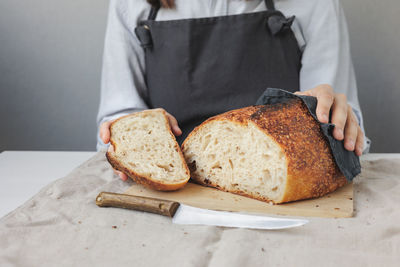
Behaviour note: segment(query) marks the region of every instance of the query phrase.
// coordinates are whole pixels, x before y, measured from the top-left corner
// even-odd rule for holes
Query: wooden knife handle
[[[96,199],[96,204],[101,207],[114,207],[123,208],[148,212],[162,215],[170,217],[173,217],[180,204],[177,202],[167,200],[163,200],[154,198],[143,197],[130,195],[106,192],[101,192]]]

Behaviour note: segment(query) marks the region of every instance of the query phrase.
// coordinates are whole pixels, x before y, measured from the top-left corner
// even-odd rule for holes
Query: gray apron
[[[135,31],[145,52],[147,95],[143,96],[150,108],[163,108],[176,117],[183,132],[182,136],[178,138],[178,142],[182,142],[192,129],[206,119],[217,114],[233,109],[249,106],[254,104],[267,87],[281,88],[293,92],[299,90],[299,74],[301,66],[301,53],[294,35],[290,27],[295,17],[286,18],[281,12],[275,10],[273,0],[264,0],[268,10],[261,12],[214,17],[160,21],[155,20],[159,6],[153,7],[147,20],[140,21]]]

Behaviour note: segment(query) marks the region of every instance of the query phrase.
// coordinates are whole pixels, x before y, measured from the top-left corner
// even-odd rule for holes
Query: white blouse
[[[302,65],[300,73],[300,90],[304,91],[321,84],[330,84],[336,92],[345,94],[357,117],[361,127],[364,131],[362,114],[359,105],[355,75],[351,58],[348,32],[345,17],[339,0],[275,0],[275,8],[281,11],[286,17],[296,15],[292,28],[302,53]],[[147,90],[144,78],[145,70],[144,52],[134,32],[138,21],[146,19],[150,10],[149,4],[144,0],[111,0],[110,3],[104,50],[101,86],[101,97],[97,121],[98,127],[103,122],[140,110],[148,108],[140,95]],[[156,20],[168,20],[229,15],[254,12],[266,10],[264,0],[176,0],[176,9],[159,9]],[[105,146],[97,134],[97,150],[103,149]],[[369,150],[369,140],[365,137],[364,152]]]

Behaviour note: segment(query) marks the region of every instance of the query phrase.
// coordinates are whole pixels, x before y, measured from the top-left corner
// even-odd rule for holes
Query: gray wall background
[[[103,43],[107,16],[108,0],[0,0],[0,113],[1,117],[0,150],[95,150],[96,138],[96,126],[95,119],[98,107]]]
[[[103,43],[106,24],[108,0],[0,0],[0,114],[1,118],[0,135],[0,150],[95,150],[96,138],[96,126],[95,121],[99,100],[99,92]],[[359,88],[359,96],[364,115],[367,135],[373,140],[371,152],[400,152],[400,125],[397,117],[400,112],[400,65],[400,35],[399,30],[400,18],[397,13],[400,8],[400,2],[395,0],[341,0],[347,16],[351,36],[352,50]]]

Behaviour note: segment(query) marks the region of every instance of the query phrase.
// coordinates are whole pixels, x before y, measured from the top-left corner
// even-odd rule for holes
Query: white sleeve
[[[331,85],[336,93],[342,93],[346,95],[349,103],[358,119],[360,126],[364,132],[363,118],[358,99],[355,75],[351,57],[348,31],[345,16],[339,0],[320,0],[314,2],[313,10],[302,29],[305,41],[305,45],[303,49],[302,64],[300,75],[300,89],[303,91],[313,88],[321,84],[327,84]],[[364,137],[364,153],[368,152],[370,144],[370,140]]]
[[[131,12],[132,8],[127,0],[111,0],[110,2],[105,40],[102,71],[100,104],[97,119],[97,123],[98,129],[103,122],[117,118],[130,113],[148,108],[142,97],[147,91],[144,78],[144,52],[137,38],[134,33],[134,29],[140,16],[146,8],[139,6],[141,2],[147,6],[146,1],[135,1],[137,13]],[[99,137],[99,131],[97,134],[97,151],[106,147]]]

